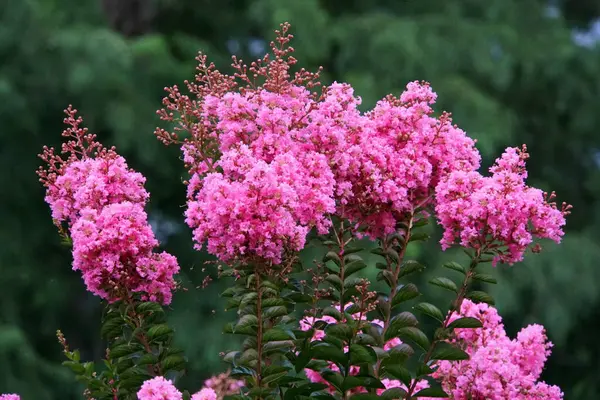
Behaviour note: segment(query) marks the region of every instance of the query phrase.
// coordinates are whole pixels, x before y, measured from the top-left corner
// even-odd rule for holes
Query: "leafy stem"
[[[478,265],[481,261],[481,255],[482,251],[480,248],[473,257],[467,271],[465,271],[465,275],[460,288],[450,310],[447,314],[442,324],[441,328],[444,329],[448,328],[453,312],[459,311],[467,293],[468,288],[472,278]],[[434,338],[428,350],[425,354],[422,362],[426,365],[430,361],[438,343],[444,339]],[[416,386],[419,380],[414,378],[407,392],[406,399],[410,399],[416,388]]]
[[[406,252],[410,239],[414,216],[412,212],[406,222],[406,233],[404,239],[404,244],[398,254],[398,259],[395,266],[388,253],[390,242],[384,239],[382,248],[384,252],[388,271],[392,272],[391,290],[383,308],[385,315],[382,337],[384,337],[389,328],[392,314],[391,312],[393,299],[397,292],[398,288],[398,281],[402,262]],[[379,378],[381,365],[381,360],[378,360],[375,370],[375,376]]]
[[[257,365],[256,369],[257,377],[257,387],[261,388],[262,374],[262,355],[263,347],[262,343],[263,333],[262,308],[262,295],[261,278],[260,273],[261,272],[257,271],[255,277],[256,281],[257,295],[256,305],[257,313],[258,326],[257,327]],[[259,394],[258,399],[263,399]]]

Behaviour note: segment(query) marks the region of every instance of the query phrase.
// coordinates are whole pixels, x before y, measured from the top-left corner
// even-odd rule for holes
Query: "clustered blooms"
[[[139,400],[182,400],[183,396],[181,392],[178,391],[171,381],[164,378],[164,377],[159,376],[145,381],[138,392],[137,396]],[[193,400],[216,400],[219,398],[214,390],[210,388],[204,388],[190,397]]]
[[[434,375],[436,379],[440,380],[444,389],[455,400],[481,400],[485,399],[496,400],[510,399],[521,400],[532,400],[536,399],[555,400],[563,398],[563,394],[557,386],[550,386],[543,382],[537,382],[549,355],[552,344],[548,341],[543,327],[539,325],[530,325],[519,332],[516,339],[511,340],[506,334],[502,321],[496,309],[485,304],[477,304],[465,299],[462,304],[460,314],[454,313],[449,321],[462,317],[471,317],[479,319],[483,323],[483,328],[471,329],[456,329],[454,342],[462,347],[470,356],[470,360],[458,361],[441,361]]]
[[[448,178],[437,185],[436,192],[437,201],[436,210],[438,220],[444,228],[444,235],[442,241],[443,248],[449,248],[457,239],[463,247],[478,249],[493,249],[496,245],[506,248],[496,250],[495,262],[500,261],[510,263],[521,261],[524,253],[533,240],[533,236],[551,239],[558,243],[563,235],[562,227],[565,223],[565,217],[569,212],[570,206],[564,205],[560,211],[552,200],[553,195],[547,196],[539,189],[529,187],[524,183],[527,176],[525,161],[528,157],[525,146],[521,149],[508,148],[490,169],[491,177],[483,177],[478,172],[453,171]]]
[[[285,23],[276,43],[272,43],[273,60],[267,56],[248,67],[234,59],[235,76],[220,74],[202,55],[195,82],[186,86],[195,99],[181,93],[176,86],[168,89],[169,96],[164,100],[165,109],[158,112],[162,119],[177,123],[174,134],[158,128],[157,135],[164,143],[180,143],[191,175],[188,185],[188,207],[185,220],[193,230],[197,249],[207,243],[208,251],[226,262],[236,259],[250,260],[254,257],[279,264],[285,251],[303,249],[307,232],[315,226],[321,234],[329,228],[331,214],[350,219],[364,233],[374,237],[393,232],[398,219],[431,204],[435,185],[453,171],[475,171],[481,159],[472,139],[452,123],[449,113],[435,118],[431,106],[437,97],[427,83],[411,82],[399,99],[389,95],[367,114],[359,112],[360,98],[355,97],[351,85],[334,83],[318,96],[310,90],[320,84],[318,73],[312,74],[302,70],[291,77],[289,70],[296,62],[292,55]],[[181,142],[178,137],[178,131],[187,131],[190,136]],[[261,87],[256,82],[256,77],[265,80]]]
[[[241,388],[244,387],[245,383],[243,380],[238,380],[230,376],[231,371],[219,374],[208,379],[204,382],[204,386],[206,389],[213,390],[216,394],[218,399],[221,399],[226,396],[230,396],[239,393]]]
[[[182,393],[177,390],[170,380],[168,380],[161,376],[159,376],[145,381],[141,387],[137,394],[139,400],[182,400]]]
[[[201,56],[196,81],[187,85],[195,99],[181,93],[176,86],[169,89],[164,109],[158,112],[162,119],[177,123],[175,134],[157,129],[157,136],[165,143],[180,143],[189,169],[187,223],[193,230],[197,249],[206,243],[208,251],[227,263],[233,260],[250,261],[254,258],[278,264],[287,250],[301,250],[310,228],[322,233],[329,228],[332,214],[348,219],[354,224],[357,233],[377,238],[395,231],[397,222],[433,207],[445,231],[442,243],[445,249],[458,240],[465,247],[492,250],[498,254],[495,261],[512,262],[518,261],[535,236],[559,241],[569,206],[560,210],[539,190],[525,186],[525,152],[509,148],[491,171],[491,178],[479,175],[480,156],[472,139],[453,123],[449,113],[434,117],[432,106],[437,96],[426,82],[410,82],[399,98],[388,96],[367,113],[360,113],[360,101],[349,84],[333,83],[318,96],[310,90],[318,85],[319,73],[311,74],[303,70],[291,77],[289,71],[296,61],[290,54],[294,49],[286,47],[291,37],[286,25],[273,45],[274,60],[267,56],[248,67],[235,60],[233,65],[237,72],[232,76],[221,74]],[[178,131],[187,131],[189,136],[180,142]],[[264,80],[262,87],[256,83],[256,77]]]
[[[48,165],[47,169],[40,168],[38,174],[47,191],[45,200],[50,206],[55,223],[62,229],[62,223],[67,225],[73,245],[73,269],[81,271],[88,290],[109,301],[116,301],[131,293],[139,293],[143,299],[160,302],[164,304],[170,303],[175,283],[173,276],[180,270],[176,258],[166,252],[158,253],[153,250],[159,245],[148,223],[144,207],[150,195],[144,188],[145,178],[128,167],[124,158],[116,154],[114,150],[102,147],[86,129],[80,128],[81,118],[75,118],[76,111],[69,107],[65,121],[70,127],[63,132],[63,136],[70,139],[62,145],[62,154],[68,155],[64,159],[46,147],[40,156]]]
[[[20,400],[20,396],[16,394],[1,394],[0,396],[0,400]]]

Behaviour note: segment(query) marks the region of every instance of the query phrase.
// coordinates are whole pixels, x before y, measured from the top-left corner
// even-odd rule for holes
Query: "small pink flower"
[[[217,400],[217,395],[215,391],[213,389],[209,388],[203,388],[198,392],[193,395],[192,395],[191,399],[194,400]]]
[[[171,382],[163,377],[159,376],[145,381],[141,387],[137,394],[139,400],[182,400],[182,393],[177,390]]]
[[[440,380],[444,389],[454,400],[465,400],[477,398],[530,400],[539,399],[558,400],[563,398],[563,394],[558,387],[549,385],[538,381],[552,344],[548,342],[543,328],[539,325],[531,325],[521,330],[515,339],[508,338],[496,309],[485,304],[477,304],[464,299],[460,314],[454,313],[450,320],[466,316],[479,319],[483,323],[483,328],[471,329],[456,329],[455,344],[461,347],[470,355],[470,359],[456,362],[440,361],[433,377]]]

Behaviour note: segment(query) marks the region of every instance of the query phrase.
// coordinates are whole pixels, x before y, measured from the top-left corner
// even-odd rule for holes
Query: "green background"
[[[34,171],[40,162],[36,157],[43,144],[58,145],[62,128],[62,110],[72,102],[105,145],[115,145],[131,166],[146,175],[152,198],[148,210],[164,247],[179,257],[186,291],[177,293],[169,314],[180,345],[185,348],[191,363],[181,387],[196,391],[208,376],[225,368],[218,355],[236,344],[220,330],[227,318],[218,294],[227,283],[215,281],[205,289],[197,288],[212,269],[202,264],[210,258],[192,250],[190,229],[183,225],[182,211],[185,200],[184,173],[177,149],[163,147],[152,135],[164,87],[193,77],[196,51],[203,49],[222,70],[228,67],[232,51],[248,60],[261,55],[279,22],[291,21],[297,57],[304,68],[324,67],[324,80],[351,82],[367,107],[389,92],[398,94],[409,80],[429,80],[439,95],[438,108],[452,112],[456,122],[477,140],[486,167],[507,147],[527,143],[530,152],[529,183],[558,193],[558,199],[575,205],[562,245],[547,244],[542,255],[529,255],[524,263],[491,269],[501,283],[490,289],[512,336],[526,323],[544,323],[555,346],[542,378],[563,388],[567,399],[592,399],[600,397],[598,330],[600,326],[600,222],[600,48],[595,39],[600,37],[600,2],[595,0],[551,1],[525,0],[143,0],[0,0],[0,392],[18,392],[24,400],[81,399],[81,391],[69,371],[60,366],[61,352],[55,338],[55,329],[62,329],[72,346],[80,348],[84,359],[99,359],[105,351],[98,335],[101,303],[85,291],[78,272],[71,271],[69,249],[60,244]],[[411,254],[430,266],[425,276],[449,258],[460,257],[460,253],[441,253],[435,239]]]

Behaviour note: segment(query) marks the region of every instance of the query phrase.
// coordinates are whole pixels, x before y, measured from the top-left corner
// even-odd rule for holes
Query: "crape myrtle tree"
[[[337,83],[322,87],[319,73],[296,67],[288,24],[282,24],[269,54],[248,65],[233,57],[233,75],[222,74],[200,53],[196,79],[185,83],[185,94],[176,86],[170,87],[159,115],[170,126],[155,133],[164,144],[180,146],[188,172],[185,220],[192,230],[196,248],[213,254],[220,278],[231,280],[223,295],[237,316],[223,331],[243,337],[240,347],[222,350],[231,372],[210,380],[192,399],[303,399],[437,398],[468,399],[558,399],[563,397],[560,388],[538,381],[551,348],[542,325],[530,325],[509,339],[490,295],[471,287],[479,282],[496,283],[486,271],[491,266],[521,262],[527,251],[540,252],[539,237],[560,242],[570,205],[556,206],[554,195],[526,185],[527,147],[507,148],[485,176],[479,173],[480,157],[475,141],[453,123],[449,113],[433,114],[436,95],[426,82],[409,82],[400,97],[388,95],[367,112],[358,111],[360,101],[349,84]],[[60,331],[58,336],[69,366],[86,388],[84,394],[87,399],[178,399],[191,397],[174,386],[185,371],[186,358],[173,344],[173,331],[165,321],[165,308],[177,287],[178,262],[170,253],[156,251],[158,244],[143,208],[149,199],[144,176],[132,170],[114,148],[103,147],[82,125],[74,109],[68,107],[62,150],[45,148],[41,156],[46,164],[38,172],[59,233],[73,249],[73,269],[81,272],[87,289],[106,303],[101,333],[108,343],[103,363],[84,362]],[[443,229],[442,250],[462,246],[470,263],[447,262],[429,284],[453,294],[451,303],[435,305],[421,294],[414,278],[427,267],[407,256],[413,243],[427,240],[426,226],[435,222]],[[309,265],[301,260],[300,252],[315,242],[326,251]],[[366,268],[376,268],[379,285],[363,277]],[[379,261],[369,266],[364,259],[369,250]]]

